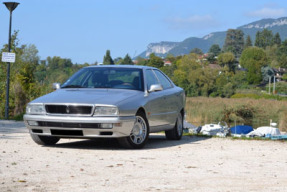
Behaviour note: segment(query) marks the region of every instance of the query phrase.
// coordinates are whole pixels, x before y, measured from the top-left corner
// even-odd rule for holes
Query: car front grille
[[[93,106],[89,106],[83,105],[85,106],[71,105],[45,105],[46,112],[50,114],[64,114],[81,115],[92,115],[93,110]]]
[[[45,127],[53,127],[70,128],[100,128],[101,126],[101,124],[99,123],[69,123],[57,122],[53,122],[39,121],[38,124],[38,126]]]

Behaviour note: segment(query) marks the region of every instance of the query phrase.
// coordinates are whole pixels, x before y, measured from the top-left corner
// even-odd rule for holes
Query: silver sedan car
[[[38,98],[32,101],[27,105],[24,117],[25,124],[29,131],[32,138],[37,144],[44,145],[54,145],[62,138],[117,138],[120,144],[127,148],[142,148],[146,143],[150,133],[165,131],[166,139],[180,140],[183,133],[183,122],[185,102],[185,97],[184,90],[176,85],[162,72],[156,68],[144,66],[116,65],[104,65],[102,66],[92,66],[83,68],[77,72],[62,85],[56,84],[57,89],[53,92]]]

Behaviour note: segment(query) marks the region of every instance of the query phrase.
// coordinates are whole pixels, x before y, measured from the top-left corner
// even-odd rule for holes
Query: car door
[[[164,106],[165,101],[164,100],[163,96],[163,91],[153,91],[155,92],[150,92],[147,97],[148,103],[147,101],[146,108],[146,113],[148,117],[151,132],[154,132],[158,130],[160,125],[161,126],[167,124],[169,124],[168,123],[165,116],[166,110]],[[145,78],[146,82],[147,90],[149,90],[151,85],[159,84],[158,78],[155,75],[155,74],[152,69],[147,69],[145,72]]]
[[[170,80],[160,71],[158,70],[154,70],[155,73],[159,81],[163,88],[162,94],[163,98],[162,105],[163,103],[164,119],[167,121],[165,122],[169,125],[166,126],[167,128],[172,127],[176,124],[175,123],[177,117],[178,109],[178,104],[177,99],[178,101],[178,93],[176,92],[174,87]]]

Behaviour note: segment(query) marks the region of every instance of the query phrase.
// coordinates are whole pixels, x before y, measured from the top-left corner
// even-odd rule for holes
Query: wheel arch
[[[142,107],[138,108],[138,110],[136,112],[136,114],[140,113],[141,111],[145,116],[147,119],[147,115],[145,109]]]
[[[180,111],[181,114],[183,119],[184,119],[185,115],[185,109],[183,107]]]

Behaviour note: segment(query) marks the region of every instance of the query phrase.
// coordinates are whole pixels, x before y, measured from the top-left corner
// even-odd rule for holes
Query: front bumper
[[[26,126],[29,130],[30,134],[34,134],[38,135],[49,136],[68,137],[69,138],[73,137],[78,138],[116,138],[129,136],[132,130],[135,120],[135,116],[115,117],[90,117],[68,116],[61,116],[39,115],[29,115],[25,114],[24,117],[24,121]],[[101,128],[105,125],[113,125],[109,128]]]

